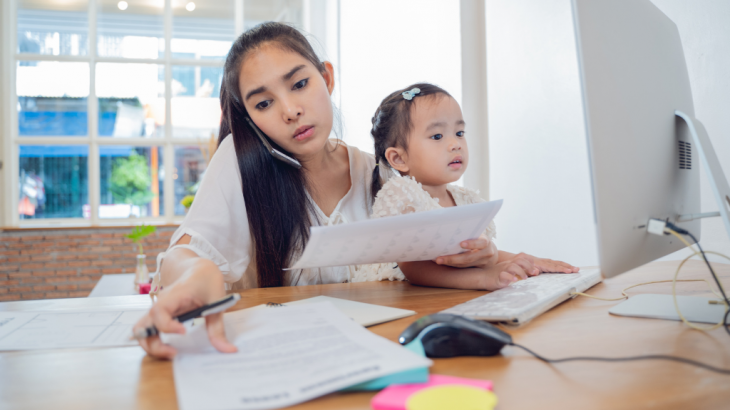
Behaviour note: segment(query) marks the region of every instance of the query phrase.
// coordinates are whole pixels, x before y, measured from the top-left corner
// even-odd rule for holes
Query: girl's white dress
[[[383,186],[377,195],[373,207],[371,218],[377,218],[433,210],[441,208],[437,199],[432,198],[413,177],[399,176],[392,176]],[[361,265],[354,273],[351,279],[352,282],[357,282],[391,280],[407,280],[395,263],[381,263],[383,264]],[[447,188],[457,206],[486,202],[478,194],[478,192],[470,189],[453,185],[447,185]],[[482,235],[492,241],[496,236],[496,229],[493,220]]]

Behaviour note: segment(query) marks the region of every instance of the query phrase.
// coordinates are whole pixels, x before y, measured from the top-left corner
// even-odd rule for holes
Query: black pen
[[[200,317],[204,317],[216,313],[222,312],[231,307],[238,301],[240,300],[240,294],[235,293],[218,300],[211,303],[192,310],[175,317],[173,319],[181,323]],[[139,329],[133,332],[132,339],[138,340],[154,336],[159,334],[158,329],[153,325],[143,329]]]

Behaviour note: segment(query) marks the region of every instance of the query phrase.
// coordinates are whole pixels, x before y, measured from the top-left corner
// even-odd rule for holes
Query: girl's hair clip
[[[406,91],[402,93],[404,99],[409,100],[409,101],[413,99],[415,95],[419,94],[421,90],[418,88],[414,88],[409,91]]]

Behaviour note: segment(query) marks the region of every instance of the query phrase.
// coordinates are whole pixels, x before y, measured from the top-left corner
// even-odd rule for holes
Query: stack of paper
[[[184,410],[211,409],[264,409],[288,406],[389,374],[431,365],[431,361],[368,331],[340,312],[329,302],[294,306],[285,306],[274,309],[242,310],[224,315],[227,338],[239,348],[238,353],[226,354],[218,352],[209,344],[204,326],[193,327],[187,335],[165,335],[164,340],[178,349],[179,353],[174,360],[174,374],[179,407]]]

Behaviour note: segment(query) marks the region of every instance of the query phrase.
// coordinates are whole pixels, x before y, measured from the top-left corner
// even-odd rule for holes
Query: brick
[[[76,291],[72,292],[69,292],[69,294],[68,296],[73,298],[78,297],[89,297],[87,296],[91,293],[88,291]]]
[[[2,250],[4,251],[0,251],[0,256],[11,256],[20,255],[20,251],[18,250]]]
[[[46,262],[44,265],[45,268],[63,268],[68,266],[68,262]]]
[[[99,274],[101,273],[101,269],[97,268],[88,268],[86,269],[82,269],[80,270],[80,274],[84,275]]]
[[[120,245],[124,245],[126,241],[125,241],[121,239],[106,239],[108,240],[104,240],[103,243],[105,246]]]
[[[39,249],[23,249],[19,251],[21,255],[37,255],[42,254],[46,251],[45,250]]]
[[[44,236],[42,235],[37,235],[33,236],[23,236],[19,239],[21,239],[21,242],[27,242],[40,241],[44,239]]]
[[[42,263],[28,263],[20,265],[20,269],[24,270],[28,270],[39,269],[44,267],[44,264]]]
[[[124,254],[120,253],[107,253],[103,256],[107,259],[115,259],[122,258]]]
[[[96,283],[86,283],[82,284],[78,284],[78,289],[89,289],[87,290],[93,289],[96,285]]]
[[[0,265],[0,272],[11,272],[18,271],[19,267],[19,265],[15,264],[4,264]]]
[[[5,242],[19,242],[20,240],[20,238],[19,237],[9,236],[0,236],[0,243]]]
[[[99,246],[97,247],[91,247],[90,250],[91,252],[100,253],[104,253],[112,251],[112,248],[108,246]]]
[[[29,256],[19,256],[17,257],[10,257],[6,259],[7,264],[8,263],[27,262],[31,261],[31,257]]]
[[[20,281],[18,280],[4,280],[0,281],[0,287],[3,287],[16,285],[20,283]]]
[[[33,289],[32,288],[31,286],[14,286],[8,288],[10,294],[11,293],[18,293],[29,292]]]
[[[17,294],[14,294],[10,295],[0,295],[0,302],[6,301],[10,301],[19,300],[21,295]]]
[[[68,235],[67,238],[70,239],[85,239],[89,238],[89,235],[87,234],[83,235]]]
[[[98,239],[105,238],[112,238],[114,234],[110,233],[100,233],[98,234],[92,234],[91,233],[90,238]]]
[[[44,297],[47,299],[54,298],[64,298],[68,297],[68,292],[48,292],[50,293],[45,293]]]
[[[46,248],[50,248],[55,246],[56,245],[52,242],[40,242],[32,245],[33,247]]]
[[[32,272],[32,275],[36,277],[45,277],[56,276],[57,272],[53,270],[38,270]]]
[[[26,243],[16,242],[12,242],[14,243],[10,243],[6,244],[7,247],[11,249],[20,249],[20,250],[32,248],[34,245]]]
[[[62,260],[66,261],[70,260],[74,260],[78,258],[78,255],[70,253],[66,254],[60,254],[56,255],[56,260]]]
[[[30,300],[43,299],[44,297],[44,293],[36,292],[38,293],[25,293],[21,295],[20,295],[23,300]]]
[[[91,262],[87,261],[71,261],[66,264],[70,267],[84,267],[91,266]]]
[[[125,269],[121,268],[104,268],[106,269],[102,269],[102,274],[114,274],[123,273]]]
[[[90,262],[92,266],[108,266],[113,265],[113,262],[111,260],[107,260],[101,259],[103,260],[98,260]]]
[[[27,278],[31,277],[31,273],[29,272],[12,272],[8,274],[8,278],[11,279],[18,279]]]
[[[32,277],[30,278],[24,278],[22,281],[23,284],[34,284],[43,283],[44,281],[44,279],[39,277]]]
[[[64,270],[60,271],[54,271],[56,272],[55,274],[56,276],[60,276],[73,277],[78,276],[78,272],[75,270]]]
[[[78,289],[76,284],[67,284],[65,285],[57,285],[56,288],[57,290],[62,291],[69,291]]]
[[[33,286],[33,290],[39,292],[43,292],[55,290],[57,288],[56,285],[35,285],[37,286]]]

